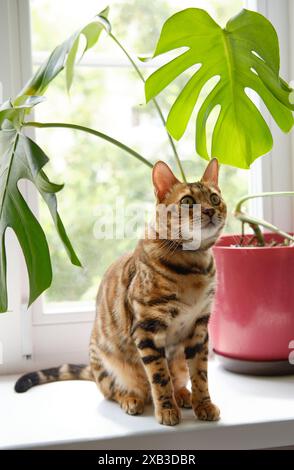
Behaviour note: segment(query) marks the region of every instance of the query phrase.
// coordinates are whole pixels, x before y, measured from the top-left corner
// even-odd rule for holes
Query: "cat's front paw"
[[[187,389],[184,387],[182,387],[182,388],[176,391],[175,392],[175,398],[177,403],[180,408],[192,408],[191,397],[191,392]]]
[[[195,415],[199,420],[208,421],[216,421],[220,419],[220,411],[218,407],[211,402],[204,402],[200,403],[196,404],[198,405],[193,406]]]
[[[174,407],[170,408],[160,408],[156,410],[155,414],[156,418],[159,423],[160,424],[169,426],[173,426],[179,423],[181,419],[181,416],[180,411],[177,407]]]

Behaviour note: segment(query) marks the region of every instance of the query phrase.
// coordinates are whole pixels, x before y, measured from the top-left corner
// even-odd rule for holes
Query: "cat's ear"
[[[214,159],[211,159],[207,166],[203,175],[201,181],[205,183],[209,183],[219,189],[218,185],[219,165],[218,161],[216,158],[212,158]]]
[[[167,192],[170,191],[174,184],[179,183],[179,181],[174,175],[168,165],[161,161],[158,161],[153,168],[152,175],[152,179],[156,196],[159,202],[163,200]]]

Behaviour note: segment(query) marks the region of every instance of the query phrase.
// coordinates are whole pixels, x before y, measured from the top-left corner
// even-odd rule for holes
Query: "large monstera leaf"
[[[210,158],[208,149],[206,128],[207,120],[214,108],[221,107],[212,135],[211,156],[218,158],[220,162],[241,168],[248,168],[256,158],[268,152],[272,147],[273,142],[271,133],[262,115],[246,93],[249,88],[260,96],[278,125],[284,132],[288,132],[293,124],[292,110],[294,105],[290,103],[289,96],[292,90],[279,76],[279,47],[277,35],[271,23],[263,16],[253,11],[243,10],[235,17],[231,19],[223,30],[203,9],[189,8],[173,15],[164,25],[153,57],[180,48],[186,48],[177,57],[158,69],[146,80],[146,97],[147,101],[155,97],[175,79],[185,71],[196,64],[200,66],[183,88],[170,110],[167,121],[167,129],[174,138],[180,139],[184,133],[202,88],[213,77],[219,77],[216,84],[206,97],[197,114],[196,123],[196,149],[200,156],[206,159]]]
[[[66,84],[69,91],[73,78],[74,67],[79,51],[79,43],[82,35],[85,39],[85,46],[80,56],[96,44],[102,30],[107,28],[106,18],[108,13],[107,9],[98,15],[87,25],[76,32],[67,40],[55,48],[48,58],[16,98],[8,100],[1,105],[0,110],[0,312],[6,312],[8,304],[7,296],[5,234],[8,227],[14,231],[22,249],[27,267],[30,288],[29,305],[43,292],[50,286],[52,279],[52,270],[49,250],[45,235],[41,226],[28,206],[19,189],[19,181],[23,179],[30,180],[35,186],[47,205],[60,238],[66,250],[70,260],[74,265],[81,266],[80,262],[67,235],[57,209],[56,193],[62,189],[63,185],[57,185],[49,181],[43,169],[44,165],[48,162],[48,158],[37,144],[25,136],[22,130],[25,118],[35,106],[45,99],[42,95],[53,80],[62,70],[66,68]]]

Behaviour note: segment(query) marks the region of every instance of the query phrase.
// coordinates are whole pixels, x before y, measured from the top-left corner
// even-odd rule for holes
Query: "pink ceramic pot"
[[[289,346],[290,341],[294,340],[294,247],[256,247],[240,248],[232,246],[239,243],[240,236],[232,236],[224,235],[218,242],[214,249],[217,271],[217,287],[215,301],[210,323],[210,335],[214,351],[219,355],[227,368],[240,372],[273,373],[294,372],[294,365],[290,365],[288,359],[290,351]],[[275,234],[265,234],[266,239],[280,241],[281,237]],[[267,368],[269,362],[274,362],[279,367]]]

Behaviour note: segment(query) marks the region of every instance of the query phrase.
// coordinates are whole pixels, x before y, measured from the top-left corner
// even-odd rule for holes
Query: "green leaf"
[[[74,40],[71,49],[68,54],[66,62],[66,83],[68,92],[69,92],[72,84],[74,71],[74,67],[78,50],[79,42],[82,35],[86,38],[86,44],[84,49],[81,55],[80,61],[86,51],[93,47],[97,42],[101,33],[104,28],[104,23],[101,22],[101,14],[107,15],[109,9],[104,9],[96,18],[94,22],[87,24],[84,28],[74,35]]]
[[[24,87],[19,96],[26,95],[43,95],[51,81],[66,67],[66,78],[67,88],[69,91],[73,78],[73,71],[80,38],[83,34],[86,40],[86,45],[82,55],[96,44],[98,40],[102,30],[106,28],[105,23],[110,8],[107,8],[101,12],[88,24],[73,34],[65,41],[54,49],[48,58],[39,68],[35,74]]]
[[[66,63],[66,83],[67,91],[69,92],[73,81],[74,71],[74,67],[77,53],[79,44],[79,34],[74,41],[71,49],[68,55]]]
[[[30,289],[29,305],[44,291],[50,286],[52,279],[52,273],[50,257],[47,241],[41,226],[29,208],[18,188],[18,182],[22,179],[28,179],[34,183],[47,204],[61,239],[72,262],[78,266],[80,263],[70,243],[58,213],[55,193],[61,189],[63,185],[56,185],[50,182],[42,169],[48,160],[45,154],[34,142],[17,131],[13,130],[1,130],[0,135],[0,141],[2,157],[0,163],[0,312],[7,311],[6,257],[5,244],[5,233],[8,227],[14,231],[24,254],[28,272]]]
[[[32,108],[41,102],[45,101],[45,97],[41,96],[37,96],[21,95],[12,102],[11,100],[8,100],[1,105],[0,110],[0,129],[7,127],[7,122],[10,123],[10,127],[14,127],[16,129],[21,127],[23,120],[25,114],[29,114]]]
[[[20,139],[28,162],[32,162],[36,168],[35,173],[32,172],[33,178],[29,178],[36,186],[47,205],[58,233],[70,260],[75,266],[82,266],[71,244],[57,210],[57,200],[55,194],[65,186],[52,183],[41,168],[46,164],[49,160],[41,148],[33,141],[27,137],[21,136]]]
[[[223,30],[203,9],[190,8],[177,13],[169,18],[164,25],[153,57],[180,48],[186,48],[177,57],[158,69],[147,79],[145,89],[147,101],[155,97],[175,79],[185,71],[196,64],[200,66],[183,88],[170,110],[167,121],[167,129],[174,138],[179,139],[183,136],[203,86],[213,77],[219,77],[218,81],[206,97],[198,113],[196,120],[196,150],[204,158],[217,157],[220,162],[241,168],[248,168],[256,158],[268,152],[272,147],[273,142],[271,133],[263,117],[246,93],[247,89],[254,90],[262,99],[278,125],[286,133],[293,127],[293,113],[294,105],[290,103],[289,96],[292,90],[279,75],[279,47],[277,35],[271,23],[263,16],[253,11],[243,10],[235,17],[231,19]],[[211,154],[207,151],[206,120],[217,106],[221,108],[213,132]]]
[[[9,120],[10,121],[15,116],[15,112],[12,106],[10,101],[8,100],[1,105],[0,110],[0,126],[1,128],[5,120]]]
[[[111,26],[107,18],[109,13],[109,7],[107,7],[96,15],[94,21],[85,26],[79,33],[76,42],[79,43],[79,40],[82,35],[86,38],[86,45],[81,56],[80,60],[86,52],[94,46],[97,42],[103,29],[108,33],[111,31]],[[66,67],[67,76],[69,68],[72,72],[68,74],[73,75],[73,70],[74,62],[77,51],[76,50],[73,58],[67,60]],[[69,91],[72,81],[72,76],[69,82],[67,80],[67,87]]]
[[[45,101],[47,99],[43,96],[21,95],[13,101],[13,108],[15,109],[19,109],[30,108],[30,109],[40,103]]]

